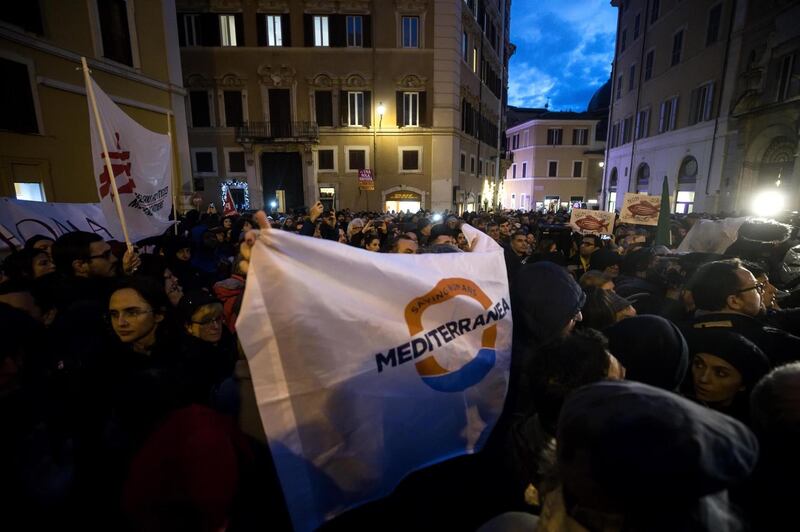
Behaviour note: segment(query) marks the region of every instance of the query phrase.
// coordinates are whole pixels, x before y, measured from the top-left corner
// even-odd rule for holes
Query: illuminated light
[[[753,200],[751,208],[754,214],[765,217],[771,216],[783,210],[785,205],[786,200],[785,195],[777,191],[770,190],[757,193]]]
[[[382,102],[378,105],[377,109],[377,113],[379,116],[383,116],[385,113],[385,107]]]
[[[270,203],[271,208],[274,209],[277,207],[277,202],[273,200]]]
[[[434,222],[438,222],[442,220],[442,215],[438,213],[435,213],[432,218]]]
[[[599,167],[602,168],[606,165],[605,164],[604,161],[599,161],[598,164]]]

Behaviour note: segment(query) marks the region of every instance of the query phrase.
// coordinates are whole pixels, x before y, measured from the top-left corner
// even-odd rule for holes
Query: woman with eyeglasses
[[[220,397],[220,390],[223,382],[232,377],[233,369],[238,355],[233,337],[225,326],[223,305],[215,296],[204,290],[194,290],[185,294],[179,306],[180,317],[185,334],[181,346],[181,358],[189,394],[193,402],[219,406],[220,400],[229,403],[230,397]]]

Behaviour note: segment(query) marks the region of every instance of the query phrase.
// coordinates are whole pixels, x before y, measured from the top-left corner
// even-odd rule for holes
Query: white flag
[[[407,255],[374,253],[333,242],[269,230],[254,247],[242,309],[235,327],[248,358],[261,417],[296,531],[311,530],[349,508],[388,494],[407,473],[446,459],[479,450],[501,413],[508,384],[512,327],[506,271],[502,249],[483,234],[470,253]],[[478,231],[465,225],[464,232],[472,240]]]
[[[168,135],[155,133],[145,128],[132,119],[115,104],[90,77],[114,175],[130,237],[133,242],[149,237],[159,235],[172,225],[169,217],[172,207],[171,178],[172,174],[170,142]],[[92,160],[101,205],[112,234],[122,234],[121,227],[113,198],[113,192],[105,163],[103,151],[91,104],[87,95],[91,136]]]

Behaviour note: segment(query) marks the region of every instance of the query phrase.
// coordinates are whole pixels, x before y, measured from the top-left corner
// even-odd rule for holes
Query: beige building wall
[[[302,180],[302,201],[288,207],[312,204],[330,189],[334,190],[333,208],[384,209],[389,198],[417,196],[423,208],[438,210],[464,208],[471,197],[474,210],[495,171],[488,170],[498,158],[497,142],[480,142],[462,130],[462,101],[466,99],[477,109],[482,101],[483,115],[498,127],[501,103],[461,57],[463,33],[468,33],[468,42],[482,50],[485,61],[506,80],[500,54],[493,49],[464,0],[326,1],[178,1],[178,24],[185,13],[234,14],[242,19],[243,46],[185,46],[180,49],[187,89],[208,91],[213,123],[206,128],[189,123],[191,150],[212,150],[216,165],[212,172],[194,172],[195,187],[202,188],[206,201],[220,203],[221,186],[235,181],[248,184],[250,208],[268,207],[276,198],[271,180],[284,178],[283,170],[269,168],[270,154],[294,153],[301,161],[300,176],[286,178]],[[318,135],[244,142],[235,127],[225,125],[224,90],[241,90],[245,123],[271,122],[269,99],[271,89],[289,89],[291,121],[317,124],[315,90],[332,90],[333,126],[318,126]],[[309,46],[306,17],[310,15],[331,16],[359,15],[370,21],[372,40],[361,47]],[[371,92],[370,124],[366,126],[342,126],[340,96],[350,89]],[[426,106],[419,126],[399,126],[397,93],[405,91],[424,93]],[[290,46],[268,46],[260,26],[269,14],[289,18]],[[366,151],[366,167],[374,171],[375,191],[359,191],[358,172],[348,170],[348,150],[357,148]],[[417,17],[420,26],[418,47],[403,47],[402,17]],[[486,170],[460,171],[461,152],[485,160]],[[230,151],[245,151],[245,172],[232,172],[225,161]],[[402,149],[418,151],[420,164],[417,170],[402,170]],[[495,1],[485,4],[489,18],[500,32],[503,19]],[[320,168],[319,150],[333,150],[335,161],[333,169]],[[385,114],[377,114],[381,103]]]
[[[126,113],[145,127],[160,133],[167,133],[167,113],[172,111],[176,167],[185,192],[191,191],[188,138],[184,115],[182,76],[178,59],[174,1],[170,0],[154,1],[130,0],[128,6],[132,66],[105,57],[101,32],[102,21],[95,1],[77,2],[43,0],[38,3],[40,14],[35,13],[27,20],[40,21],[41,28],[26,27],[8,16],[0,16],[0,58],[26,66],[35,110],[36,131],[22,132],[13,129],[0,131],[0,195],[15,196],[15,183],[39,183],[47,202],[97,202],[98,198],[92,167],[92,157],[89,135],[89,117],[80,57],[86,56],[94,79]]]
[[[569,206],[570,201],[588,203],[591,207],[597,204],[601,170],[599,164],[603,159],[604,142],[595,140],[598,120],[569,117],[562,119],[533,119],[506,130],[508,148],[513,154],[513,162],[505,173],[503,192],[503,206],[512,209],[537,209],[548,208],[553,204],[556,208]],[[573,145],[573,133],[575,129],[587,130],[586,145]],[[561,145],[548,144],[548,129],[562,130]],[[556,163],[555,176],[550,175],[551,163]],[[580,164],[579,176],[574,173],[576,162]],[[572,113],[546,113],[552,115],[572,115]]]

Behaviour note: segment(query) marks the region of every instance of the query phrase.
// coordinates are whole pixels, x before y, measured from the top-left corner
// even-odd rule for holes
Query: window
[[[692,91],[691,98],[689,124],[691,125],[700,122],[712,119],[714,85],[713,82],[699,87]]]
[[[548,177],[557,177],[558,175],[558,162],[556,161],[548,161]]]
[[[529,139],[529,135],[530,131],[528,130],[524,130],[523,132],[522,143],[522,147],[528,147],[530,144]]]
[[[693,212],[693,204],[695,195],[695,191],[677,191],[675,213],[680,214],[688,214]]]
[[[778,80],[778,85],[776,97],[776,101],[781,101],[785,100],[789,97],[792,85],[793,72],[795,60],[795,54],[790,54],[785,56],[781,59]]]
[[[45,195],[41,183],[21,182],[14,182],[15,196],[17,200],[34,201],[42,202],[46,201]]]
[[[618,78],[616,89],[616,99],[618,100],[620,99],[622,94],[623,77],[621,74]]]
[[[610,147],[613,148],[619,145],[618,141],[619,137],[619,121],[617,121],[612,124],[611,133],[609,141],[610,143]]]
[[[200,46],[202,43],[200,37],[201,23],[200,14],[183,14],[182,19],[184,34],[184,46]]]
[[[637,170],[636,176],[635,189],[636,193],[648,193],[649,189],[649,182],[650,172],[649,165],[645,163],[642,163]]]
[[[522,165],[522,172],[521,177],[523,178],[527,177],[527,162],[523,162]]]
[[[641,13],[637,13],[635,17],[634,24],[634,29],[633,38],[635,41],[638,37],[640,32],[641,20]]]
[[[588,128],[578,128],[573,130],[573,138],[572,145],[588,145]]]
[[[512,149],[514,150],[519,149],[519,134],[514,134],[512,137]]]
[[[419,48],[419,17],[405,16],[402,19],[402,48]]]
[[[680,63],[682,54],[683,34],[683,29],[674,34],[673,39],[673,43],[671,61],[671,65],[674,66]]]
[[[462,39],[462,58],[464,62],[469,62],[469,51],[468,36],[467,32],[463,32]]]
[[[517,166],[514,162],[512,165],[511,171],[512,169],[512,179],[515,179],[516,177],[517,170]]]
[[[472,62],[472,69],[473,73],[477,73],[478,63],[478,51],[477,47],[473,47]]]
[[[460,171],[463,172],[466,170],[466,154],[463,152],[461,152],[460,157]]]
[[[283,46],[282,24],[280,15],[266,15],[267,37],[267,46]]]
[[[227,150],[226,148],[228,166],[227,171],[228,174],[243,174],[246,172],[245,161],[245,153],[241,150]]]
[[[632,117],[628,117],[623,120],[622,125],[622,139],[621,144],[627,143],[631,141],[632,129],[632,124],[633,120]]]
[[[220,15],[219,18],[220,26],[221,46],[238,46],[237,41],[237,36],[235,16],[233,15]]]
[[[652,24],[657,21],[660,15],[660,0],[652,0],[652,4],[650,16],[650,23]]]
[[[654,50],[649,50],[646,55],[645,61],[644,80],[646,81],[652,78],[653,71],[654,55]]]
[[[212,127],[211,115],[208,91],[192,90],[190,91],[191,125],[193,127]]]
[[[419,92],[404,92],[402,95],[402,104],[403,121],[402,125],[407,126],[420,126]]]
[[[217,174],[216,155],[216,151],[211,148],[197,148],[191,150],[193,154],[194,174],[199,175],[206,175],[213,176]]]
[[[417,148],[412,149],[404,148],[400,148],[401,162],[401,172],[420,172],[421,168],[420,153],[421,149]]]
[[[133,62],[128,14],[128,5],[127,0],[98,0],[97,4],[102,40],[103,56],[129,66],[133,66]]]
[[[326,47],[330,46],[329,33],[329,16],[313,16],[314,40],[314,46],[319,47]]]
[[[635,83],[635,75],[636,65],[634,64],[630,66],[629,72],[629,76],[628,91],[632,91],[634,89]]]
[[[583,161],[573,161],[573,165],[572,174],[573,177],[583,177]]]
[[[321,127],[333,127],[333,114],[332,91],[319,91],[315,91],[315,112],[317,125]]]
[[[648,136],[649,130],[650,113],[650,109],[644,109],[637,113],[635,128],[635,133],[634,135],[637,140]]]
[[[352,126],[364,126],[364,92],[348,92],[348,107],[347,105],[348,113],[347,125]]]
[[[563,129],[559,128],[549,128],[547,131],[547,145],[561,145],[563,142]]]
[[[626,48],[627,40],[627,29],[623,29],[621,33],[620,42],[620,52],[624,52]]]
[[[38,123],[31,80],[27,64],[10,60],[0,57],[0,72],[3,82],[0,86],[0,104],[2,108],[0,115],[0,129],[21,133],[39,133]]]
[[[706,37],[706,47],[716,42],[719,38],[719,34],[722,9],[722,4],[716,4],[709,12]]]
[[[347,156],[348,165],[347,172],[355,172],[366,168],[366,149],[347,149],[348,158]]]
[[[318,163],[317,165],[318,171],[335,171],[335,149],[318,149],[317,154],[317,159]]]
[[[678,106],[678,97],[676,96],[662,102],[660,109],[659,122],[659,133],[670,131],[675,129]]]
[[[0,12],[0,20],[10,23],[23,29],[28,32],[44,35],[43,29],[41,13],[39,1],[29,1],[27,2],[15,2],[12,9],[7,7]]]
[[[242,92],[226,90],[223,95],[224,99],[225,117],[225,127],[233,127],[241,125],[244,121],[243,114],[243,105]]]
[[[347,40],[347,47],[363,47],[363,18],[359,16],[348,15],[346,18]]]
[[[476,156],[472,155],[470,157],[470,172],[472,175],[475,171],[475,157]]]

